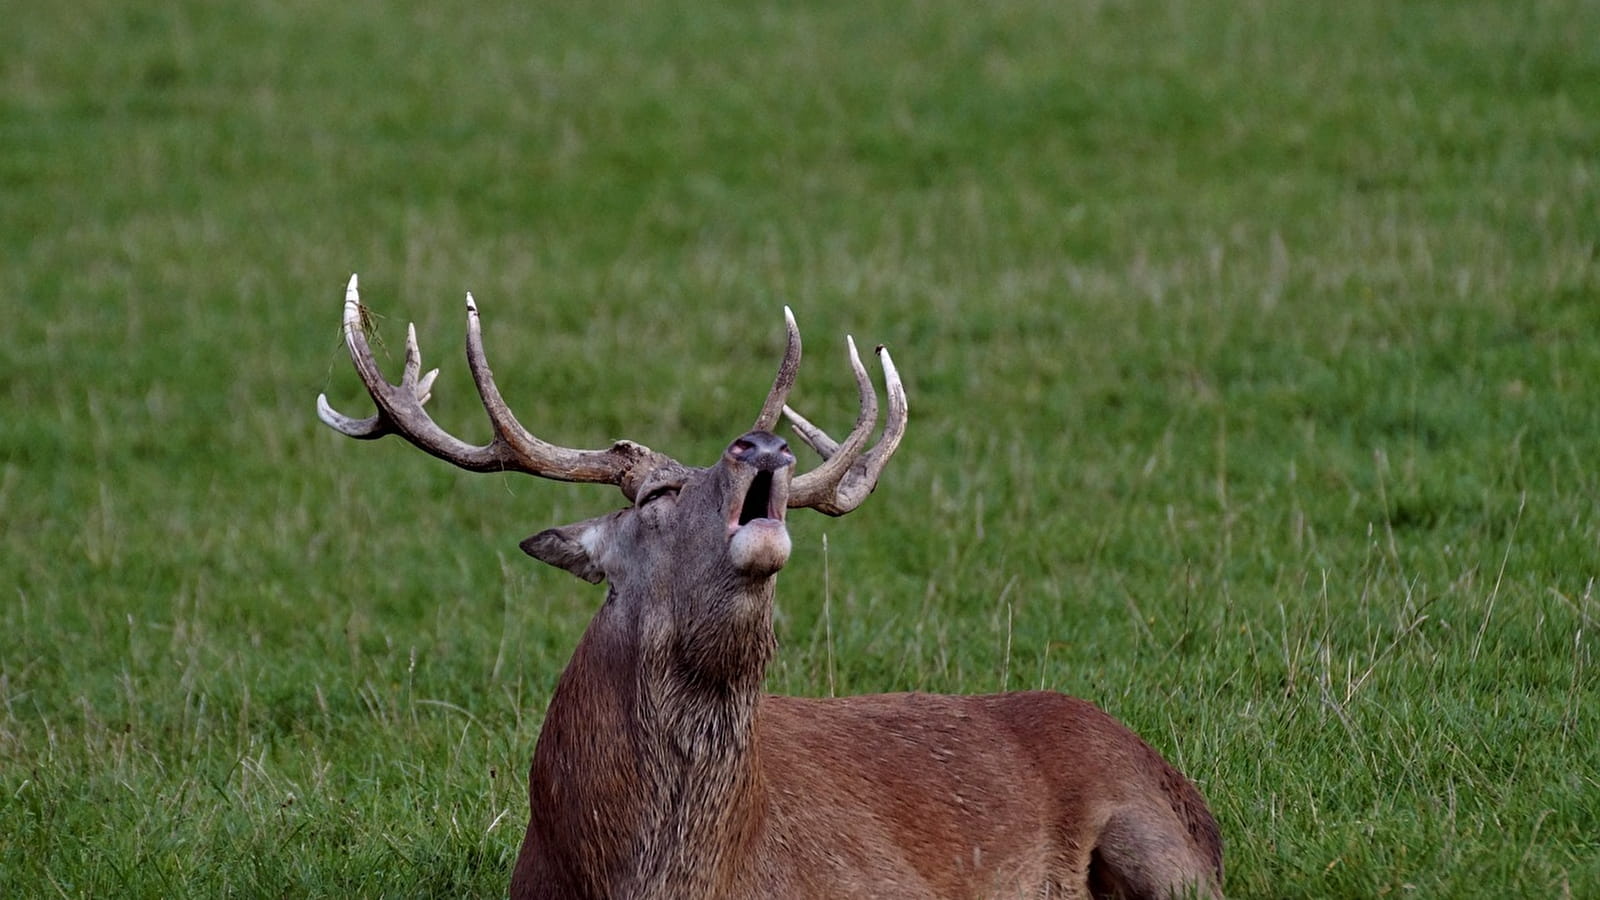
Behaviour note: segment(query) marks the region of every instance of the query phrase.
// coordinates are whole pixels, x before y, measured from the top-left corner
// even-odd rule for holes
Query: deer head
[[[592,582],[610,581],[612,598],[623,597],[640,613],[666,614],[665,630],[655,628],[704,673],[740,659],[725,639],[740,621],[768,628],[773,577],[787,562],[791,548],[784,517],[789,508],[812,508],[836,517],[854,509],[868,496],[903,435],[907,413],[904,389],[888,351],[879,347],[889,401],[888,419],[879,441],[867,447],[879,419],[876,393],[852,339],[847,338],[848,356],[857,381],[860,411],[849,434],[838,443],[785,404],[802,356],[799,330],[786,307],[787,348],[772,387],[751,431],[731,442],[716,464],[703,468],[686,465],[635,442],[621,439],[605,450],[575,450],[544,442],[518,423],[498,391],[484,354],[478,308],[468,293],[466,358],[494,434],[487,445],[471,445],[443,431],[425,410],[438,369],[423,374],[414,326],[408,328],[404,369],[398,385],[383,379],[365,334],[357,278],[351,277],[344,302],[343,333],[354,365],[377,408],[377,414],[360,420],[340,414],[320,395],[318,416],[335,430],[361,440],[396,434],[425,452],[470,471],[515,471],[557,480],[617,485],[631,505],[597,518],[541,532],[521,542],[526,553]],[[812,471],[794,476],[795,459],[784,440],[771,433],[781,413],[823,461]]]

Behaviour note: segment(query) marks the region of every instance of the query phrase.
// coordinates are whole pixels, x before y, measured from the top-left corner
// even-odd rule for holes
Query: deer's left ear
[[[565,570],[587,581],[598,584],[606,579],[600,560],[607,543],[610,530],[621,511],[592,519],[543,531],[522,541],[519,546],[527,554],[545,563]]]

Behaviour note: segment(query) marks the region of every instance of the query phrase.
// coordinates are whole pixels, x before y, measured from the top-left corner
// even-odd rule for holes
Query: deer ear
[[[606,579],[597,558],[602,550],[609,525],[615,517],[614,513],[608,515],[565,526],[549,529],[527,538],[520,543],[521,549],[529,555],[545,563],[565,570],[587,581],[598,584]]]

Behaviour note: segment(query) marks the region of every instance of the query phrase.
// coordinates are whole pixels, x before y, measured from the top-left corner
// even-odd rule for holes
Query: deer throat
[[[550,855],[590,860],[605,875],[590,894],[564,884],[572,896],[648,897],[663,900],[696,900],[727,896],[726,885],[758,833],[765,810],[765,790],[755,746],[763,674],[774,645],[769,616],[759,615],[760,601],[770,604],[770,597],[755,597],[757,613],[729,630],[701,632],[695,640],[666,626],[653,634],[649,626],[622,616],[612,603],[591,624],[556,688],[536,749],[530,778],[531,832]],[[698,655],[718,653],[722,669],[710,669]],[[743,647],[743,660],[732,662],[728,650]]]
[[[763,781],[754,747],[754,724],[760,696],[742,694],[730,702],[676,702],[656,713],[666,719],[659,733],[665,739],[646,752],[643,768],[654,801],[634,839],[638,854],[640,896],[693,900],[725,896],[731,876],[740,868],[759,833],[766,808]]]

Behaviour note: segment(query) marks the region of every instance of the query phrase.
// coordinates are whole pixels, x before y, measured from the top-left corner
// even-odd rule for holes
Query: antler
[[[841,445],[785,403],[781,409],[803,441],[822,457],[824,462],[815,469],[795,478],[790,487],[788,506],[792,508],[813,508],[831,516],[839,516],[854,510],[872,492],[885,465],[897,448],[906,427],[908,409],[904,388],[888,350],[880,344],[876,349],[884,372],[889,406],[886,424],[878,443],[870,449],[864,449],[877,421],[877,398],[872,382],[860,358],[852,337],[847,336],[849,359],[857,381],[860,411],[852,429]],[[791,338],[792,345],[798,338],[795,332]]]
[[[795,382],[801,357],[801,341],[798,327],[791,309],[786,305],[784,309],[787,338],[786,351],[771,389],[752,430],[772,432],[775,428],[781,412],[786,408],[786,399]]]
[[[379,410],[372,416],[358,420],[334,411],[323,393],[318,399],[318,414],[324,423],[350,437],[367,440],[395,433],[428,454],[470,471],[515,471],[567,482],[616,484],[631,501],[650,471],[672,460],[633,441],[618,441],[608,450],[578,450],[549,444],[533,435],[514,418],[496,386],[484,355],[478,311],[470,292],[466,300],[468,317],[467,360],[495,437],[485,446],[473,446],[451,435],[435,423],[424,409],[438,370],[419,375],[421,363],[414,325],[408,327],[404,373],[398,386],[386,381],[375,362],[364,330],[357,276],[351,275],[344,302],[343,331],[354,366]]]

